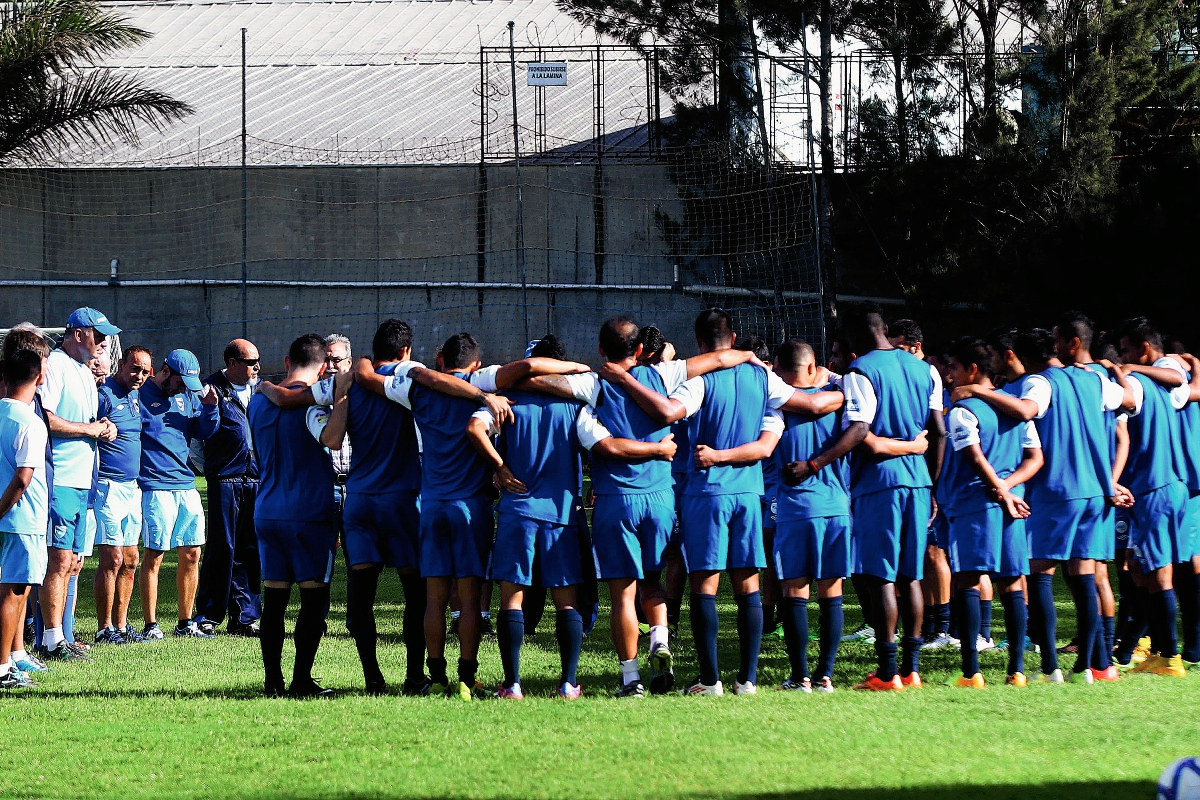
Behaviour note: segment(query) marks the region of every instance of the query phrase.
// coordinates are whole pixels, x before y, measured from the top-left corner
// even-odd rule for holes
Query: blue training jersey
[[[789,486],[781,480],[776,489],[777,517],[780,522],[796,519],[842,516],[850,514],[850,469],[848,456],[843,456],[797,485]],[[836,438],[841,428],[841,410],[817,417],[783,411],[785,429],[771,459],[778,474],[787,463],[810,460],[824,449],[831,440]],[[815,388],[800,390],[810,394],[822,390]],[[825,387],[831,391],[837,387]]]
[[[1180,412],[1179,420],[1185,471],[1185,478],[1190,494],[1195,495],[1200,493],[1200,404],[1195,401],[1189,401]],[[1187,378],[1190,384],[1192,376],[1189,371]]]
[[[421,460],[417,434],[412,412],[399,403],[393,402],[353,384],[348,393],[348,433],[351,445],[351,463],[347,483],[348,492],[373,494],[396,491],[418,492],[421,487]],[[382,375],[393,375],[399,363],[384,364],[375,371]]]
[[[698,411],[689,420],[688,476],[685,494],[692,496],[750,493],[761,496],[764,492],[762,469],[760,463],[716,466],[702,470],[695,465],[693,447],[704,445],[717,450],[730,449],[756,441],[761,433],[763,418],[767,410],[767,372],[756,365],[745,363],[734,367],[705,374],[702,379],[705,387],[704,399]]]
[[[930,365],[920,359],[900,349],[872,350],[857,359],[849,366],[849,372],[860,374],[870,382],[876,401],[875,414],[869,429],[875,436],[912,442],[927,425],[934,386]],[[860,495],[901,487],[918,488],[933,486],[925,456],[914,454],[896,457],[883,457],[857,451],[851,461],[852,488],[855,494]],[[848,396],[846,413],[852,421],[861,409],[854,408]]]
[[[1045,458],[1044,466],[1027,483],[1027,498],[1031,506],[1112,495],[1111,458],[1105,459],[1108,449],[1102,384],[1090,369],[1050,367],[1040,373],[1051,385],[1051,402],[1044,415],[1034,420]]]
[[[599,495],[651,493],[671,489],[671,471],[675,465],[681,465],[680,470],[686,469],[684,444],[677,451],[678,455],[672,463],[658,458],[635,461],[607,458],[597,453],[593,454],[591,462],[591,476],[595,493]],[[596,405],[596,416],[613,437],[648,442],[659,442],[672,430],[654,421],[619,387],[601,380],[599,398]],[[631,368],[630,373],[639,383],[660,394],[666,394],[664,381],[658,372],[650,367],[639,365]]]
[[[978,422],[979,445],[985,458],[998,476],[1003,479],[1015,472],[1023,460],[1023,430],[1026,423],[998,413],[986,402],[977,398],[968,398],[954,405],[970,412]],[[937,490],[939,507],[951,516],[974,513],[998,505],[991,497],[983,480],[975,471],[964,450],[954,449],[955,441],[950,441],[947,446]],[[1016,487],[1014,494],[1021,496],[1021,487]]]
[[[522,495],[503,492],[499,504],[500,512],[514,514],[525,518],[565,525],[569,522],[582,485],[581,447],[576,434],[576,421],[582,407],[580,403],[556,398],[533,392],[512,391],[504,393],[513,401],[514,423],[503,425],[496,448],[517,479],[526,485],[528,492]]]
[[[142,421],[140,469],[138,483],[143,490],[182,490],[195,488],[195,476],[188,462],[190,439],[209,439],[219,428],[220,422],[218,406],[202,404],[196,395],[186,392],[167,397],[152,380],[146,382],[139,391]]]
[[[115,481],[126,482],[137,479],[140,471],[142,419],[138,390],[127,391],[110,376],[98,391],[98,417],[107,418],[117,427],[118,436],[113,442],[99,441],[99,477]]]
[[[1129,455],[1120,481],[1137,497],[1151,491],[1186,479],[1187,471],[1181,436],[1180,415],[1171,404],[1169,390],[1152,379],[1139,373],[1133,373],[1126,379],[1139,381],[1143,390],[1143,399],[1140,411],[1130,415],[1128,422],[1129,438]]]
[[[307,522],[332,522],[334,518],[334,474],[330,457],[310,430],[306,420],[310,412],[324,414],[324,410],[308,409],[280,409],[259,393],[252,397],[248,411],[249,421],[256,449],[260,474],[258,493],[255,502],[254,515],[256,519]]]
[[[466,499],[484,493],[490,482],[492,471],[489,465],[467,440],[466,427],[471,417],[479,408],[477,401],[445,395],[414,382],[409,391],[409,400],[414,418],[421,431],[424,450],[422,469],[421,497],[423,501],[434,500]],[[471,377],[466,373],[451,373],[465,381]]]

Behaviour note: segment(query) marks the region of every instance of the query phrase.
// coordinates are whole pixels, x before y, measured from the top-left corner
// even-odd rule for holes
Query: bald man
[[[228,632],[232,635],[257,637],[260,612],[260,567],[258,545],[254,525],[254,508],[259,486],[259,466],[254,451],[247,410],[259,381],[260,362],[257,347],[246,339],[235,339],[228,344],[223,353],[225,367],[207,378],[206,383],[214,387],[219,395],[220,427],[217,434],[204,442],[203,470],[207,483],[210,532],[200,574],[197,604],[197,623],[201,630],[211,635],[228,615]]]

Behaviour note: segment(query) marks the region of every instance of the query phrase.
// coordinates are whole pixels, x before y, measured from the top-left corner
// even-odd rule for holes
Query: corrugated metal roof
[[[479,47],[508,45],[507,21],[515,21],[517,45],[545,46],[547,60],[573,59],[570,87],[547,89],[547,146],[553,148],[592,137],[591,53],[554,53],[554,47],[595,45],[598,37],[560,11],[552,0],[282,0],[275,2],[116,2],[104,4],[155,35],[150,41],[108,60],[103,67],[136,74],[141,80],[195,106],[196,113],[159,135],[147,130],[140,145],[103,148],[79,145],[59,155],[56,164],[75,166],[233,165],[240,162],[241,94],[241,28],[247,28],[247,88],[249,159],[254,164],[321,163],[396,163],[472,161],[479,159]],[[605,66],[607,130],[614,131],[644,122],[645,66],[630,54],[621,54]],[[490,134],[511,141],[508,107],[508,63],[491,68],[497,92]],[[518,75],[521,128],[533,127],[533,93]]]

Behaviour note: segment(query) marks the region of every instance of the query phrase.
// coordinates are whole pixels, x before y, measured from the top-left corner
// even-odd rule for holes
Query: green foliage
[[[191,113],[191,107],[130,77],[95,68],[104,57],[144,41],[150,33],[127,24],[121,16],[105,10],[94,0],[16,0],[0,5],[0,164],[52,159],[57,151],[81,140],[104,144],[119,140],[136,143],[139,123],[158,129]]]

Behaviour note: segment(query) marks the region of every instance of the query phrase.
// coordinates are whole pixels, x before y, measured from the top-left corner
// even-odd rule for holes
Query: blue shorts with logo
[[[719,495],[684,495],[680,517],[682,550],[687,570],[691,572],[746,568],[765,568],[766,562],[762,535],[761,498],[756,492]]]
[[[326,522],[256,519],[255,524],[263,580],[296,583],[311,581],[329,583],[332,573],[337,534],[336,526],[332,520]]]
[[[1000,506],[990,505],[981,510],[949,517],[949,542],[948,555],[952,573],[984,572],[1002,577],[1015,577],[1028,574],[1028,550],[1024,520],[1010,518]]]
[[[501,510],[498,517],[491,561],[491,579],[527,586],[533,585],[534,561],[538,562],[540,585],[549,588],[579,585],[583,582],[582,565],[581,529],[573,521],[567,524],[532,519]]]
[[[761,512],[763,529],[775,529],[778,523],[777,514],[777,501],[773,492],[765,495],[761,499]]]
[[[642,494],[596,495],[593,517],[593,551],[599,578],[607,580],[632,578],[642,580],[649,574],[661,571],[665,565],[665,554],[676,520],[675,500],[672,491],[664,490]]]
[[[489,552],[492,544],[495,518],[490,500],[482,494],[466,499],[439,499],[423,501],[420,518],[420,570],[423,577],[486,577]]]
[[[0,532],[0,583],[18,585],[41,585],[46,573],[48,560],[46,538],[45,534],[24,534],[9,532]]]
[[[49,506],[49,512],[51,531],[48,546],[55,549],[68,550],[81,555],[86,549],[88,501],[90,490],[54,485]]]
[[[1101,497],[1047,503],[1031,504],[1033,514],[1025,520],[1029,539],[1030,558],[1059,561],[1071,559],[1094,559],[1110,557],[1115,544],[1115,517],[1112,532],[1114,543],[1106,545],[1103,519],[1106,500]]]
[[[1125,508],[1115,508],[1115,542],[1116,549],[1127,549],[1129,546],[1129,538],[1130,516],[1129,509]]]
[[[187,546],[199,546],[205,544],[205,532],[203,508],[199,493],[194,488],[185,490],[143,490],[142,496],[143,543],[146,549],[164,551]]]
[[[940,510],[929,529],[928,540],[942,550],[945,551],[949,549],[949,522],[946,513]]]
[[[848,577],[851,571],[851,520],[848,514],[833,517],[779,518],[775,533],[772,556],[779,581],[806,578],[821,580]]]
[[[1188,493],[1185,485],[1181,481],[1140,494],[1130,512],[1129,544],[1143,572],[1147,572],[1187,560],[1191,557],[1191,535],[1186,524]]]
[[[417,491],[399,491],[379,493],[364,493],[351,491],[347,493],[343,508],[343,539],[348,567],[377,563],[389,568],[418,568],[420,563],[420,509]]]
[[[923,578],[923,569],[932,503],[930,488],[897,487],[852,498],[852,527],[856,549],[854,569],[855,573],[872,575],[893,583],[900,574],[916,581]]]
[[[98,528],[95,543],[99,545],[121,547],[137,546],[141,535],[142,525],[142,515],[141,490],[135,481],[125,482],[102,478],[98,480],[97,493],[94,510]]]

